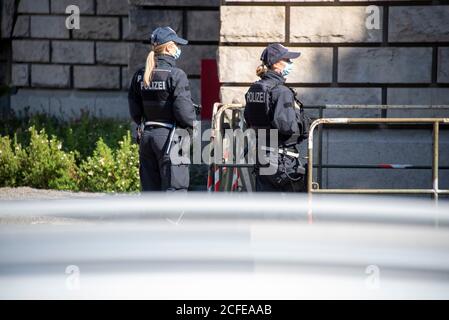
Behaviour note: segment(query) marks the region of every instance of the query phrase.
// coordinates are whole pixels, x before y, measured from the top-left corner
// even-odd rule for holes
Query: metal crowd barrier
[[[208,173],[207,189],[209,192],[228,191],[253,191],[255,183],[250,170],[254,166],[250,164],[246,165],[226,163],[229,159],[228,154],[224,151],[222,162],[217,164],[212,160],[214,156],[213,152],[209,152],[210,158],[210,165]],[[230,129],[244,129],[243,112],[244,106],[240,104],[227,104],[215,103],[213,108],[212,123],[212,132],[210,145],[212,146],[216,138],[223,137],[222,131],[226,125]],[[226,143],[226,137],[223,142]]]
[[[308,183],[307,187],[309,193],[343,193],[374,194],[430,194],[437,198],[439,194],[449,194],[449,190],[442,190],[438,188],[438,155],[439,125],[449,123],[449,118],[386,118],[386,111],[401,109],[409,110],[413,109],[430,111],[434,110],[449,109],[447,105],[327,105],[325,106],[305,106],[306,110],[318,110],[317,119],[311,124],[308,142],[308,164]],[[334,124],[343,125],[358,124],[362,125],[379,124],[433,124],[434,149],[433,162],[431,167],[423,166],[414,166],[406,164],[348,165],[322,164],[322,128],[324,124]],[[318,170],[319,181],[321,181],[321,173],[323,168],[374,169],[432,169],[433,174],[432,189],[320,189],[319,183],[313,180],[313,167]],[[224,152],[222,162],[215,163],[211,158],[208,176],[207,187],[208,191],[253,191],[255,182],[251,172],[254,165],[229,163],[226,153]],[[211,145],[218,137],[223,137],[224,129],[245,129],[245,124],[243,120],[244,105],[240,104],[226,104],[216,103],[213,108]],[[325,109],[350,109],[381,110],[381,118],[323,118]],[[315,128],[319,135],[318,164],[314,164],[313,153]],[[449,167],[440,167],[444,169],[449,169]]]
[[[449,118],[322,118],[314,121],[310,128],[308,142],[308,193],[340,193],[375,194],[431,194],[437,199],[439,194],[449,194],[449,190],[443,190],[439,189],[438,175],[439,167],[439,130],[440,124],[449,124]],[[432,189],[346,189],[320,189],[319,184],[313,181],[313,159],[314,137],[314,132],[317,127],[325,124],[336,124],[340,125],[363,124],[433,124],[433,151],[432,174]],[[407,168],[406,166],[397,166],[396,169]]]

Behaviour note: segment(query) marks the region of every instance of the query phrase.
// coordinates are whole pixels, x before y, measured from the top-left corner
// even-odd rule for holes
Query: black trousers
[[[170,129],[159,127],[147,127],[144,131],[140,143],[139,153],[140,167],[140,178],[142,191],[187,191],[189,184],[189,168],[187,164],[173,165],[170,159],[170,155],[165,154],[170,134]],[[171,146],[177,143],[176,140]]]

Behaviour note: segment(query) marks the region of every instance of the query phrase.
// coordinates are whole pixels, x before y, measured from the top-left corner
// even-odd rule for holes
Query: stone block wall
[[[307,111],[313,116],[319,116],[316,107],[325,105],[360,104],[378,105],[384,104],[429,106],[424,110],[362,110],[326,109],[322,116],[329,117],[449,117],[449,5],[444,1],[418,1],[396,0],[379,1],[363,0],[270,0],[224,0],[221,7],[220,24],[219,71],[222,101],[228,103],[243,103],[245,93],[249,85],[258,78],[255,73],[263,49],[268,43],[277,42],[303,54],[294,63],[294,69],[286,81],[298,91],[304,104],[312,108]],[[323,131],[322,141],[323,149],[321,163],[343,165],[358,164],[407,163],[431,166],[431,130],[396,131],[392,130],[350,130],[330,129]],[[320,174],[323,187],[431,188],[431,170],[413,170],[393,171],[361,169],[323,169]],[[444,126],[440,139],[440,166],[449,166],[449,153],[448,127]],[[440,171],[440,188],[449,188],[449,169]],[[369,28],[373,13],[368,6],[374,6],[378,15],[379,27]],[[435,108],[435,105],[448,105],[446,108]]]
[[[377,1],[361,0],[357,1],[339,0],[303,1],[224,0],[221,11],[220,49],[220,80],[222,84],[221,94],[224,102],[242,101],[244,92],[249,84],[257,79],[255,72],[262,50],[268,43],[279,42],[303,54],[294,64],[294,70],[288,78],[288,82],[298,89],[306,105],[341,104],[449,104],[449,6],[442,1],[409,1],[403,0]],[[379,13],[379,29],[367,29],[366,23],[372,13],[366,8],[375,4]]]
[[[11,72],[4,72],[11,75],[10,84],[18,89],[16,94],[11,96],[11,107],[15,110],[20,111],[29,106],[32,111],[44,111],[56,115],[66,117],[77,116],[83,108],[94,114],[117,117],[128,118],[127,91],[130,79],[136,70],[144,64],[150,47],[141,41],[148,39],[151,30],[159,26],[169,25],[182,36],[190,40],[191,45],[184,48],[178,65],[187,72],[191,83],[193,99],[200,103],[200,59],[216,58],[219,34],[219,0],[156,1],[134,0],[21,0],[17,10],[18,15],[10,43],[12,54]],[[67,30],[65,23],[69,15],[65,12],[68,5],[77,5],[80,10],[80,29]],[[14,0],[1,0],[10,3]]]
[[[17,9],[18,16],[13,32],[12,45],[11,85],[17,87],[17,93],[11,96],[11,107],[17,112],[29,107],[31,112],[45,112],[66,118],[79,115],[82,108],[93,114],[109,115],[115,117],[126,116],[127,107],[126,100],[128,55],[126,40],[124,34],[129,5],[127,0],[21,0]],[[80,29],[67,29],[66,20],[69,15],[66,11],[68,5],[77,5],[80,10]],[[104,96],[113,97],[114,103],[104,103]]]
[[[164,1],[146,0],[130,0],[129,23],[129,28],[126,38],[128,40],[129,60],[129,71],[132,75],[136,70],[144,65],[150,46],[141,42],[148,39],[150,30],[162,25],[169,25],[182,37],[189,40],[189,45],[182,47],[182,57],[177,61],[177,65],[187,73],[190,83],[192,93],[192,97],[195,102],[200,102],[200,68],[202,59],[216,59],[219,39],[219,0],[168,0]]]
[[[194,101],[200,102],[200,60],[218,57],[222,102],[243,102],[243,95],[250,83],[257,79],[255,72],[263,47],[277,41],[302,53],[287,81],[299,91],[303,103],[312,107],[328,104],[394,104],[449,105],[449,5],[443,0],[388,0],[382,1],[360,0],[147,0],[20,0],[16,25],[13,29],[11,0],[2,0],[0,80],[19,89],[7,101],[15,111],[26,108],[66,117],[77,116],[83,108],[94,114],[128,118],[127,89],[130,77],[145,61],[150,46],[142,43],[156,26],[169,25],[191,42],[184,49],[178,65],[188,73]],[[427,148],[430,131],[418,140],[419,130],[397,134],[329,130],[323,137],[323,163],[343,164],[352,159],[359,164],[398,160],[420,165],[430,165]],[[410,171],[387,173],[376,170],[361,171],[328,169],[321,172],[324,187],[338,187],[350,182],[357,186],[372,186],[395,187],[400,180],[409,187],[429,187],[428,173],[420,170],[414,177]],[[425,110],[325,110],[323,116],[407,117],[412,116],[449,116],[448,108],[429,108]],[[79,31],[65,29],[66,7],[71,4],[79,5],[81,16]],[[449,166],[447,129],[442,129],[440,162],[444,166]],[[380,27],[372,29],[365,27],[373,13],[366,9],[375,4]],[[449,187],[449,170],[442,170],[440,178],[441,187]],[[396,143],[393,148],[385,147],[391,138]],[[416,155],[412,160],[402,155]],[[316,108],[312,113],[317,116]]]

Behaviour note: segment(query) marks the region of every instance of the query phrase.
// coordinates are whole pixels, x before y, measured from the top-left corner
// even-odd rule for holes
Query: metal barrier
[[[253,165],[240,165],[225,163],[229,160],[226,153],[223,154],[222,163],[215,163],[212,159],[215,157],[210,149],[210,165],[208,173],[207,188],[208,192],[217,191],[253,191],[254,187],[254,182],[249,171]],[[244,126],[243,115],[244,106],[240,104],[227,104],[215,103],[213,108],[212,123],[211,148],[216,137],[222,137],[221,133],[225,124],[229,125],[229,129],[234,129],[238,128],[243,129]],[[232,171],[228,169],[232,167]]]
[[[311,124],[308,142],[308,193],[348,193],[371,194],[431,194],[437,198],[439,194],[449,194],[449,190],[439,190],[438,185],[438,155],[439,125],[449,123],[449,118],[385,118],[387,110],[407,109],[430,110],[449,109],[448,105],[348,105],[328,105],[324,106],[305,106],[306,110],[318,109],[318,119]],[[343,165],[321,164],[321,156],[322,142],[320,125],[327,124],[389,124],[434,124],[434,152],[433,163],[431,167],[400,164],[356,165]],[[388,168],[395,169],[433,169],[432,189],[320,189],[318,183],[313,181],[313,168],[317,168],[319,177],[322,168],[347,168],[384,169]],[[212,159],[212,152],[208,176],[207,187],[208,191],[254,191],[254,180],[249,170],[255,165],[249,164],[235,164],[227,163],[227,155],[223,154],[222,162],[216,164]],[[225,125],[232,129],[244,129],[243,112],[244,108],[243,104],[227,104],[215,103],[213,107],[211,145],[217,137],[220,137]],[[382,118],[323,118],[324,109],[370,109],[382,111]],[[318,156],[320,164],[313,164],[313,154],[314,132],[317,127],[320,134]]]
[[[308,142],[308,193],[341,193],[374,194],[432,194],[437,199],[439,194],[449,194],[449,190],[440,190],[438,186],[438,172],[439,168],[438,164],[439,150],[439,124],[449,124],[449,118],[325,118],[315,120],[310,127]],[[433,148],[432,177],[432,189],[319,189],[319,184],[313,181],[313,157],[314,131],[318,126],[325,124],[337,124],[341,125],[360,124],[433,124]]]

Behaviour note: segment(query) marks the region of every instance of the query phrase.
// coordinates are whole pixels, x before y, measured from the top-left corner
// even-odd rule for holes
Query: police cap
[[[265,65],[270,66],[282,59],[294,59],[299,57],[301,53],[299,52],[292,52],[290,51],[280,43],[275,43],[267,46],[262,53],[260,60],[262,60]]]
[[[172,41],[178,44],[184,45],[188,43],[188,41],[184,39],[179,37],[173,29],[167,26],[165,27],[159,27],[153,31],[150,37],[150,43],[154,45],[159,45],[167,42]]]

